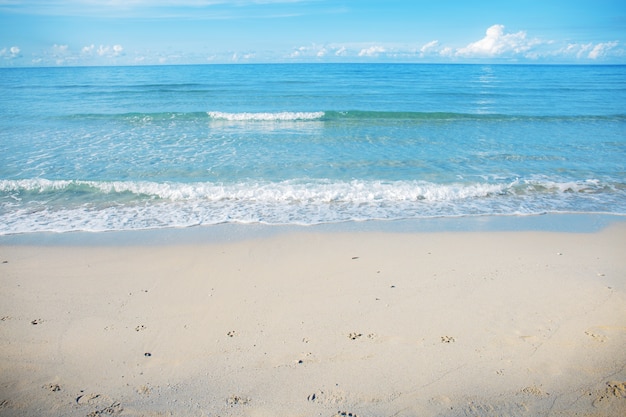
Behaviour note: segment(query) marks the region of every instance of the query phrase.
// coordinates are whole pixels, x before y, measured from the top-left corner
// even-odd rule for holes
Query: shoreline
[[[144,229],[140,230],[91,232],[85,231],[59,232],[42,232],[0,235],[0,246],[24,245],[31,246],[65,245],[70,246],[119,246],[189,244],[224,243],[249,239],[269,237],[286,233],[303,232],[344,233],[342,232],[423,233],[454,232],[537,231],[575,233],[594,233],[612,225],[626,222],[626,215],[583,213],[555,213],[538,215],[500,215],[449,217],[397,220],[379,220],[357,221],[308,225],[281,225],[228,223],[180,228]]]
[[[573,232],[571,218],[530,220],[565,227],[567,231],[533,230],[523,219],[512,226],[492,219],[468,231],[451,222],[447,230],[390,230],[387,224],[352,225],[346,230],[327,230],[323,227],[256,230],[225,234],[220,240],[205,233],[141,233],[129,239],[85,239],[79,235],[54,237],[19,245],[0,240],[0,411],[3,416],[41,415],[60,416],[323,416],[517,416],[555,415],[612,416],[626,413],[626,261],[626,222],[591,216]]]

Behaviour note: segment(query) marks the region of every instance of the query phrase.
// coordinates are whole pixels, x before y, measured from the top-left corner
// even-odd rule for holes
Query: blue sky
[[[306,0],[0,0],[0,66],[113,65],[297,62],[462,62],[626,64],[626,0],[614,0]]]

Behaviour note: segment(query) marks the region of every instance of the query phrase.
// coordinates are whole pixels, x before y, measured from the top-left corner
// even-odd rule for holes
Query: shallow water
[[[240,65],[72,68],[18,68],[0,69],[0,233],[132,230],[195,226],[225,223],[305,225],[360,221],[442,218],[494,215],[514,216],[550,213],[601,213],[626,216],[626,66],[591,66],[319,64],[315,65]]]

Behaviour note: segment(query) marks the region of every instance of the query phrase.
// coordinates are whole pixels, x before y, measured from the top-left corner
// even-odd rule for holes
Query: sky
[[[0,0],[0,67],[23,66],[140,65],[231,63],[364,62],[472,63],[517,63],[626,64],[626,0],[177,0]]]

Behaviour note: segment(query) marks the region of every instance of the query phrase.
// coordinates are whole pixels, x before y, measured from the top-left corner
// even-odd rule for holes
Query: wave
[[[482,197],[492,194],[503,193],[511,185],[482,183],[466,184],[438,184],[419,181],[396,181],[392,182],[359,180],[347,181],[315,180],[287,180],[279,182],[242,182],[229,184],[205,182],[189,183],[137,181],[101,181],[51,180],[38,178],[19,180],[0,180],[0,192],[16,196],[31,197],[57,195],[64,193],[72,193],[100,195],[130,194],[140,197],[173,201],[184,201],[201,199],[206,201],[235,200],[311,202],[329,203],[343,201],[361,202],[368,201],[396,201],[418,200],[438,201]]]
[[[212,111],[206,113],[214,120],[241,121],[292,121],[315,120],[321,119],[325,116],[325,112],[320,111],[318,112],[255,112],[230,113]]]
[[[521,196],[541,194],[596,194],[611,193],[626,194],[626,185],[622,183],[603,182],[599,180],[576,181],[539,179],[516,180],[501,182],[434,183],[418,180],[406,180],[392,181],[370,180],[337,181],[322,179],[285,180],[280,182],[256,181],[229,183],[195,182],[105,181],[54,180],[36,178],[17,180],[0,180],[0,197],[9,197],[16,201],[22,199],[47,200],[51,196],[65,195],[63,204],[72,204],[66,197],[74,197],[76,204],[82,204],[91,197],[103,196],[110,202],[116,201],[116,196],[124,196],[125,201],[129,195],[142,199],[169,201],[189,201],[193,200],[212,201],[237,200],[241,201],[270,202],[323,203],[348,202],[358,204],[365,202],[384,202],[388,203],[410,201],[451,202],[497,196]]]
[[[180,227],[226,223],[250,223],[306,225],[352,221],[385,220],[486,215],[528,215],[555,212],[626,214],[626,185],[595,180],[574,181],[542,179],[516,180],[495,183],[481,182],[440,184],[422,181],[335,181],[323,179],[305,179],[276,182],[253,181],[233,183],[219,183],[203,182],[193,183],[130,181],[83,181],[35,179],[0,180],[0,235],[48,231],[54,232],[128,230]]]
[[[143,122],[181,120],[199,120],[237,122],[288,122],[295,121],[299,122],[314,121],[378,121],[385,120],[396,121],[400,120],[420,122],[433,121],[504,121],[538,121],[553,122],[576,121],[609,121],[626,122],[626,114],[600,115],[548,115],[550,116],[480,113],[427,112],[403,111],[322,110],[318,111],[276,111],[242,112],[209,111],[187,112],[132,113],[114,114],[75,114],[66,117],[73,119],[116,119],[133,122],[139,121]]]

